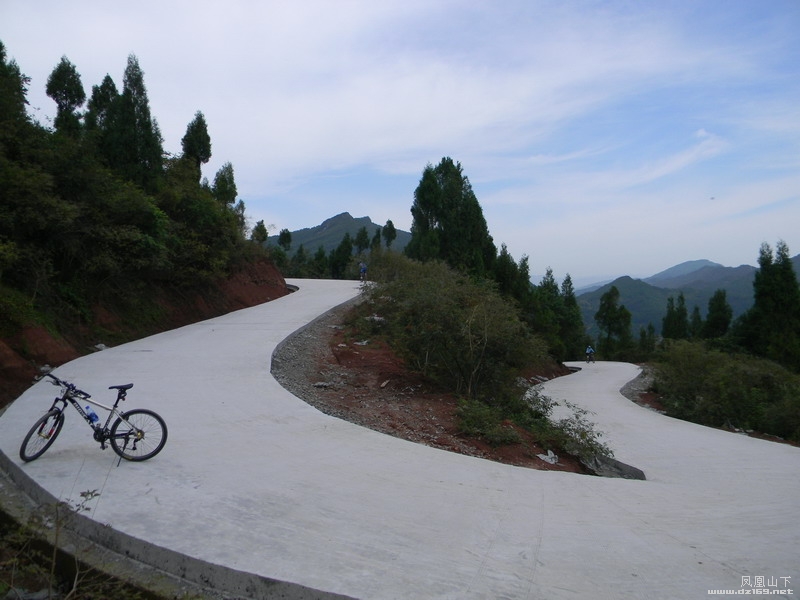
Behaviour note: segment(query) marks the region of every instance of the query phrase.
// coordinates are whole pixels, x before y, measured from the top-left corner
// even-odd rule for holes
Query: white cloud
[[[753,254],[750,237],[735,225],[742,214],[758,223],[758,235],[771,240],[795,214],[790,198],[797,196],[800,115],[797,102],[800,46],[793,24],[800,22],[800,6],[788,0],[756,5],[678,1],[667,4],[613,2],[572,4],[524,0],[501,2],[233,1],[223,4],[200,1],[113,3],[85,0],[70,3],[42,0],[36,3],[6,2],[0,9],[0,39],[32,80],[29,98],[41,117],[54,114],[54,105],[44,94],[45,79],[64,53],[77,66],[87,90],[109,72],[120,87],[127,54],[135,52],[143,69],[151,103],[169,151],[180,152],[180,140],[196,110],[205,112],[215,155],[205,171],[210,178],[223,162],[230,161],[252,217],[292,229],[311,225],[345,210],[404,225],[423,166],[447,155],[461,162],[484,208],[495,241],[506,241],[514,256],[555,254],[537,259],[572,271],[657,262],[688,259],[676,247],[699,252],[724,249],[730,257]],[[644,244],[648,251],[632,252],[630,243]],[[588,257],[583,242],[595,249]]]

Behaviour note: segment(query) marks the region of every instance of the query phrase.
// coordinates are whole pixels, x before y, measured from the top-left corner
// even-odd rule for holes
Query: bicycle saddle
[[[128,390],[133,387],[134,383],[128,383],[130,384],[118,385],[110,386],[109,389]]]

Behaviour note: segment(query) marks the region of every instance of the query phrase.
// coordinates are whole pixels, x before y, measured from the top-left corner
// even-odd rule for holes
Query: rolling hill
[[[694,260],[681,263],[642,280],[623,275],[612,281],[583,288],[577,292],[577,299],[587,331],[591,336],[597,336],[598,330],[594,320],[601,298],[613,285],[620,291],[620,301],[632,314],[632,334],[637,337],[640,329],[652,323],[658,336],[661,332],[662,320],[666,312],[668,297],[677,298],[679,293],[683,291],[689,315],[696,305],[705,319],[709,300],[718,289],[724,289],[735,318],[747,311],[753,304],[753,281],[757,268],[748,264],[730,268],[708,260]],[[327,255],[338,246],[347,232],[353,239],[361,227],[366,227],[370,239],[381,226],[372,222],[369,216],[355,218],[347,212],[343,212],[314,227],[291,231],[292,243],[289,254],[293,255],[301,245],[311,255],[321,246]],[[391,247],[394,251],[402,251],[411,239],[411,233],[398,229],[396,238]],[[800,254],[791,259],[796,274],[800,268]],[[269,236],[268,244],[277,245],[278,235]]]
[[[291,231],[292,241],[289,255],[293,255],[302,244],[307,253],[314,254],[321,246],[327,255],[340,244],[347,232],[354,239],[361,227],[365,227],[371,239],[377,229],[383,227],[372,222],[369,216],[353,218],[348,212],[344,212],[328,219],[314,227]],[[396,251],[402,251],[411,239],[411,233],[397,229],[397,236],[390,248]],[[277,246],[278,242],[278,235],[268,237],[268,244]]]
[[[701,315],[705,317],[709,300],[717,289],[724,289],[735,318],[747,311],[753,304],[753,280],[758,268],[748,265],[742,265],[738,267],[726,267],[707,260],[699,260],[682,263],[645,279],[636,279],[626,276],[620,277],[597,288],[578,295],[577,300],[581,309],[583,320],[589,334],[595,336],[599,332],[593,318],[599,307],[600,299],[613,285],[620,291],[620,301],[632,314],[632,334],[637,337],[640,328],[652,323],[658,336],[661,331],[662,320],[666,313],[667,301],[670,296],[677,299],[679,293],[683,292],[690,317],[695,305],[699,307]],[[791,259],[796,274],[800,267],[800,254]]]

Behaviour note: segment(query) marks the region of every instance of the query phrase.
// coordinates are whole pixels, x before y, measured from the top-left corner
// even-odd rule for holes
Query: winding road
[[[281,388],[270,374],[270,358],[279,343],[299,328],[358,293],[356,282],[293,280],[300,290],[284,298],[100,352],[64,365],[55,371],[102,401],[113,399],[108,385],[135,382],[126,406],[155,409],[170,427],[168,446],[150,462],[120,464],[110,450],[101,452],[76,414],[69,414],[62,435],[41,459],[25,464],[18,459],[18,446],[31,424],[47,408],[55,390],[43,380],[28,390],[0,417],[0,462],[15,482],[35,497],[77,501],[82,491],[98,489],[82,533],[139,560],[235,596],[259,598],[472,599],[707,598],[711,589],[739,590],[773,578],[779,590],[800,585],[800,449],[680,422],[643,408],[623,398],[618,390],[639,373],[631,364],[598,362],[544,385],[544,394],[586,407],[618,459],[645,471],[647,481],[603,478],[514,467],[447,452],[393,438],[323,414]]]

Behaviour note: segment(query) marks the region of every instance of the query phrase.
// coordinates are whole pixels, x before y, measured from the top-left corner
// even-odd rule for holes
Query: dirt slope
[[[94,351],[96,344],[112,345],[108,339],[99,339],[91,331],[100,328],[115,338],[125,341],[199,321],[275,299],[289,293],[284,278],[273,264],[264,261],[250,264],[213,289],[187,294],[156,292],[163,317],[150,331],[133,331],[128,328],[123,317],[100,306],[93,307],[93,327],[86,326],[55,334],[39,324],[27,326],[0,340],[0,407],[4,406],[20,395],[31,384],[41,365],[47,364],[54,367]]]

